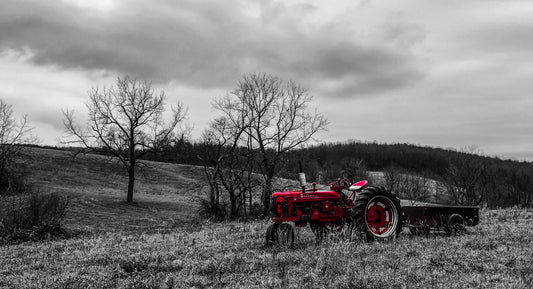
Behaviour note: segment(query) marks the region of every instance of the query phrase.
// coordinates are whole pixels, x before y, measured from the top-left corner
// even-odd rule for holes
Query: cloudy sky
[[[295,81],[308,89],[314,97],[312,105],[330,120],[329,130],[318,135],[318,141],[360,140],[393,143],[398,142],[457,149],[475,147],[483,154],[521,160],[533,160],[533,0],[370,1],[210,0],[206,1],[78,0],[49,1],[33,0],[1,0],[0,5],[0,98],[11,104],[18,115],[26,114],[42,144],[55,145],[64,132],[62,125],[62,109],[74,109],[81,120],[86,113],[84,106],[89,88],[113,85],[117,76],[127,75],[152,82],[156,89],[165,91],[170,105],[180,99],[189,109],[188,122],[194,126],[192,136],[197,138],[216,113],[211,106],[213,99],[235,89],[238,80],[246,73],[263,72]]]

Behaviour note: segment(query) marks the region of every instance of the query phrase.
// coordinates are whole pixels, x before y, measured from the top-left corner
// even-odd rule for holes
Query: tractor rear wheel
[[[287,223],[283,223],[279,224],[277,223],[273,223],[267,228],[266,237],[266,242],[267,246],[276,246],[288,248],[292,247],[294,243],[294,227]]]
[[[382,240],[387,240],[396,238],[401,231],[404,218],[405,218],[398,199],[383,187],[371,186],[363,189],[358,195],[352,208],[352,236],[356,235],[367,241]]]

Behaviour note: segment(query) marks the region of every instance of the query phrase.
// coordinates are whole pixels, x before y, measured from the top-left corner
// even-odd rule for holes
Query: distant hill
[[[449,165],[454,159],[461,158],[471,158],[483,163],[485,165],[494,164],[502,166],[516,166],[532,168],[532,163],[528,162],[520,162],[512,160],[505,160],[494,157],[489,157],[467,152],[424,146],[420,146],[409,144],[391,144],[372,142],[340,142],[336,143],[328,143],[316,145],[294,151],[288,156],[289,164],[293,163],[297,159],[301,159],[315,161],[320,165],[326,165],[330,163],[342,164],[349,160],[362,160],[367,169],[373,171],[382,171],[388,167],[393,166],[414,172],[421,173],[429,173],[437,175],[441,175],[445,173]]]

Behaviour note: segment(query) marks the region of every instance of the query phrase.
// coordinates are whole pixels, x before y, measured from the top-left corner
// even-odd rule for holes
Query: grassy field
[[[531,288],[533,281],[533,209],[481,210],[481,224],[469,229],[466,235],[451,237],[432,235],[425,237],[413,237],[406,231],[394,242],[368,244],[343,240],[333,235],[322,244],[315,244],[305,227],[298,231],[294,249],[273,249],[264,247],[264,234],[269,221],[211,223],[195,218],[197,193],[193,189],[199,185],[200,169],[187,166],[153,163],[139,179],[134,206],[123,203],[126,179],[114,164],[106,164],[103,157],[91,156],[84,159],[71,159],[65,152],[36,149],[24,161],[26,169],[33,175],[29,180],[43,190],[55,191],[71,196],[71,208],[67,216],[66,227],[82,231],[77,237],[66,240],[53,240],[36,243],[25,243],[0,247],[0,288],[349,288]]]
[[[160,228],[166,228],[176,223],[190,222],[198,208],[198,198],[205,197],[197,190],[202,187],[201,177],[203,173],[201,168],[185,165],[151,162],[147,162],[147,167],[137,171],[134,196],[134,204],[126,204],[127,175],[121,165],[105,157],[96,155],[80,155],[75,158],[68,152],[48,149],[30,148],[27,152],[25,157],[18,161],[18,166],[26,173],[28,182],[40,190],[47,192],[56,192],[67,196],[71,199],[69,213],[66,219],[67,227],[93,231],[134,230],[148,230]]]

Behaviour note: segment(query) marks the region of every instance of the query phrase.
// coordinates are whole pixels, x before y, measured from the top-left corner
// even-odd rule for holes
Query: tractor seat
[[[367,180],[363,180],[356,183],[355,183],[349,187],[349,191],[358,191],[362,189],[362,188],[368,184],[368,182]]]

